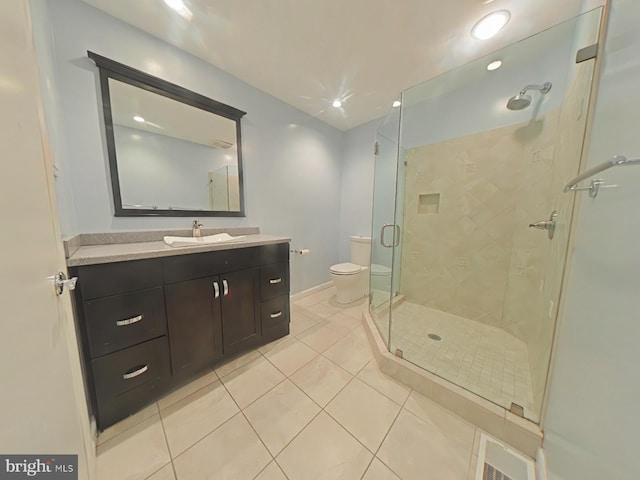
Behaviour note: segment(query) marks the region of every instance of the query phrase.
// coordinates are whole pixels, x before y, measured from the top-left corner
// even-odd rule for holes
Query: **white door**
[[[69,292],[57,297],[50,277],[59,271],[66,271],[64,257],[57,219],[50,150],[44,125],[36,60],[32,38],[27,0],[0,2],[0,154],[2,169],[0,173],[0,206],[2,213],[2,226],[0,230],[0,389],[0,454],[79,454],[79,479],[94,479],[95,449],[90,429]]]

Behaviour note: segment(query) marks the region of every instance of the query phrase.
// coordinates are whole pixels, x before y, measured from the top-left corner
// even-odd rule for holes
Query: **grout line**
[[[168,438],[166,432],[162,415],[160,413],[159,404],[158,406],[159,416],[165,442],[166,447],[169,454],[170,462],[171,463],[175,478],[178,479],[178,476],[173,461],[174,459],[170,448],[168,442]]]
[[[166,463],[156,470],[149,475],[143,478],[146,480],[150,479],[152,477],[161,470],[165,468],[167,465],[172,464],[172,461]],[[175,468],[174,470],[174,476],[175,474]],[[173,464],[172,467],[173,469]],[[177,477],[176,478],[177,480]]]
[[[225,389],[240,411],[239,411],[242,415],[253,431],[271,458],[275,461],[275,458],[258,433],[246,415],[243,409],[239,405],[226,386],[223,384]],[[286,380],[286,376],[285,379],[280,382],[260,397],[252,402],[244,408],[250,407],[249,406],[267,393],[275,388]],[[265,467],[266,467],[270,463],[269,461]]]

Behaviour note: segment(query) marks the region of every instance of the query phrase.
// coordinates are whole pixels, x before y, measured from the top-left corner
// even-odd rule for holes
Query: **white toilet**
[[[330,267],[330,273],[332,281],[336,288],[336,301],[340,304],[348,304],[360,299],[368,294],[369,284],[369,267],[371,251],[371,237],[355,236],[351,236],[351,263],[342,263],[334,265]]]

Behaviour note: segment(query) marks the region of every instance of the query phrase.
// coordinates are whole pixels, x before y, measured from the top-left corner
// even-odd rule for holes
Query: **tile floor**
[[[471,480],[477,460],[479,430],[431,401],[381,373],[373,359],[360,318],[364,302],[343,309],[334,302],[334,289],[330,288],[292,303],[291,335],[222,365],[102,433],[98,440],[98,480],[194,480],[198,479],[263,480],[362,479],[366,480],[405,479]]]
[[[393,315],[391,331],[391,352],[398,348],[403,351],[403,358],[497,404],[509,409],[512,401],[524,407],[526,418],[536,421],[537,415],[533,400],[528,351],[525,343],[501,329],[411,302],[405,301],[393,306]],[[442,338],[438,341],[428,338],[428,334],[436,334]]]

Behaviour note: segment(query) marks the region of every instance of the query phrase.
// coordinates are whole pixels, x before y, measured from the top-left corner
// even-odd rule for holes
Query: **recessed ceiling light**
[[[471,35],[476,39],[485,40],[493,37],[506,26],[510,19],[511,15],[509,11],[505,10],[499,10],[484,17],[475,24],[471,31]]]
[[[187,8],[182,0],[163,0],[167,5],[178,13],[184,18],[188,20],[192,19],[192,12]]]
[[[492,71],[499,69],[502,65],[502,61],[498,60],[494,60],[496,61],[493,61],[487,65],[487,70]]]
[[[134,120],[141,123],[145,122],[145,119],[141,116],[137,115],[133,117],[133,121]]]
[[[338,99],[337,99],[333,101],[332,106],[336,108],[338,108],[342,107],[342,101],[341,101]]]
[[[401,101],[397,100],[393,102],[392,107],[396,108],[397,107],[401,106]]]

